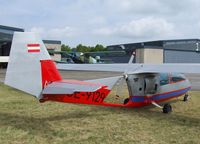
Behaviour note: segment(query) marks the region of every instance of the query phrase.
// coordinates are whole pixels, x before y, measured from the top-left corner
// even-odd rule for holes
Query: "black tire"
[[[129,98],[126,98],[124,101],[124,105],[128,103],[129,102]]]
[[[163,107],[163,113],[168,113],[172,112],[172,106],[169,104],[165,104]]]
[[[183,100],[184,102],[188,101],[189,97],[188,93],[187,95],[186,93]]]

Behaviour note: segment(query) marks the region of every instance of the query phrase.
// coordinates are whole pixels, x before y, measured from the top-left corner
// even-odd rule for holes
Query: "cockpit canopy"
[[[161,86],[166,85],[172,83],[176,83],[182,81],[186,79],[184,75],[179,73],[160,73],[160,84]]]

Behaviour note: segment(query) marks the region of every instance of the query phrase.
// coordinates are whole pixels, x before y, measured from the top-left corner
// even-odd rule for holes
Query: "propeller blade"
[[[135,57],[135,51],[134,51],[131,56],[130,60],[129,60],[127,68],[124,72],[124,76],[128,74],[129,70],[130,66],[131,68],[131,64],[132,64]]]
[[[135,52],[133,52],[131,57],[128,63],[128,65],[127,70],[126,68],[123,74],[123,77],[121,78],[120,79],[118,82],[116,93],[116,94],[117,99],[120,95],[121,90],[122,92],[123,82],[125,80],[127,80],[128,76],[129,68],[130,68],[135,56]]]
[[[121,77],[118,82],[117,84],[116,91],[116,97],[119,98],[121,94],[124,80],[124,77]]]

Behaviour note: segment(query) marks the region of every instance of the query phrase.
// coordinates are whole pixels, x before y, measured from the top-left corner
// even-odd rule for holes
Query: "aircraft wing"
[[[137,70],[133,70],[130,68],[127,73],[127,74],[142,73],[200,73],[200,64],[177,64],[173,63],[175,64],[141,64],[138,68]]]
[[[125,69],[129,66],[128,62],[127,64],[57,64],[57,68],[60,70],[75,70],[90,71],[104,71],[119,72],[124,72],[124,68]],[[138,68],[139,66],[140,68],[140,64],[135,64],[131,66],[131,69],[134,70]]]
[[[93,71],[102,71],[121,72],[125,72],[125,70],[127,74],[146,73],[187,73],[200,73],[200,64],[196,64],[182,63],[172,63],[174,64],[167,63],[169,64],[58,64],[57,67],[60,70],[74,70]]]

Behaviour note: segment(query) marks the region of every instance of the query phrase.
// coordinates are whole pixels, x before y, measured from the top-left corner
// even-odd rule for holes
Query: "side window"
[[[178,74],[174,73],[173,75],[172,73],[171,81],[174,82],[178,82],[186,79],[184,77],[182,74]]]
[[[169,84],[169,78],[168,73],[161,73],[160,76],[160,86],[166,85]]]

